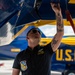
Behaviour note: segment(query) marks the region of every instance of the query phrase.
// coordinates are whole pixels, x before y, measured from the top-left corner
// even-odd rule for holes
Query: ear
[[[27,39],[29,39],[28,35],[26,38]]]

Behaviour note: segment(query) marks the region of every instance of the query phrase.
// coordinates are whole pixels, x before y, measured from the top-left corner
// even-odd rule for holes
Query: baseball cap
[[[33,29],[39,29],[37,27],[33,26],[28,26],[25,31],[25,36],[27,36],[29,32]]]

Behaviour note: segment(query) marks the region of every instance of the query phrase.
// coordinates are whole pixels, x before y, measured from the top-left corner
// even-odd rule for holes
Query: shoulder
[[[54,53],[52,48],[51,45],[51,41],[50,43],[45,46],[44,45],[44,50],[48,52],[52,55]]]
[[[26,52],[26,50],[23,50],[17,54],[17,57],[19,57],[23,56]]]
[[[49,43],[48,44],[43,47],[47,49],[52,49],[51,44],[51,42]]]
[[[17,54],[19,55],[23,54],[23,53],[27,50],[22,50],[22,51]]]
[[[48,49],[52,49],[51,44],[51,42],[46,45],[42,46],[39,47],[42,48],[47,50]]]

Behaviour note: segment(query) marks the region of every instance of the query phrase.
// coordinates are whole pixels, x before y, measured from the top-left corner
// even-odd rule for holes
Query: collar
[[[28,48],[27,49],[31,51],[34,51],[39,50],[40,49],[40,45],[36,45],[38,46],[35,46],[33,50],[32,49],[32,48],[28,46]]]

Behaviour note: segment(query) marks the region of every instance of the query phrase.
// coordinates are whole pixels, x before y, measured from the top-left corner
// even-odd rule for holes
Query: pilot
[[[57,32],[51,42],[45,46],[40,46],[39,43],[41,39],[41,33],[38,29],[38,28],[34,26],[30,26],[24,31],[26,31],[25,33],[28,43],[28,48],[27,46],[26,50],[21,51],[16,57],[13,64],[13,68],[12,75],[19,75],[19,74],[21,70],[22,75],[52,75],[50,74],[51,70],[51,58],[53,54],[58,48],[61,42],[62,37],[64,33],[63,19],[61,11],[60,4],[50,3],[53,10],[55,12],[57,24]]]

